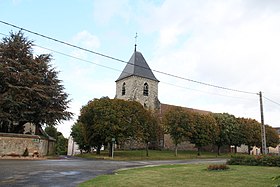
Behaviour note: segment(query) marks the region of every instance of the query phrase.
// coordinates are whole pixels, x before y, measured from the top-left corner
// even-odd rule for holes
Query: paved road
[[[136,167],[151,165],[172,164],[195,163],[210,163],[225,162],[225,159],[192,160],[178,161],[114,161],[96,160],[74,159],[61,159],[59,160],[0,160],[0,186],[13,186],[50,187],[48,186],[57,187],[66,187],[76,186],[80,183],[84,181],[95,177],[99,175],[105,174],[109,174],[113,173],[116,169]]]

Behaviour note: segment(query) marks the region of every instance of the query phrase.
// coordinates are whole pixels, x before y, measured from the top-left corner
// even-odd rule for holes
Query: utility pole
[[[262,152],[263,154],[267,154],[266,142],[265,127],[264,121],[263,108],[262,96],[262,92],[260,90],[259,94],[260,100],[260,104],[261,120],[261,131],[262,147]]]

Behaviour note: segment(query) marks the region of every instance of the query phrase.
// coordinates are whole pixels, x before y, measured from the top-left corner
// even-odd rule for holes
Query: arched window
[[[122,86],[122,95],[125,95],[126,91],[125,85],[126,87],[125,81]]]
[[[144,96],[148,96],[149,92],[149,87],[147,83],[144,84],[143,94]]]

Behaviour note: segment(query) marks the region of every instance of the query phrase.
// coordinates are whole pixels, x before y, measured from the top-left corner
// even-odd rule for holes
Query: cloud
[[[144,14],[139,22],[147,33],[157,33],[157,41],[154,45],[153,57],[149,63],[152,68],[165,72],[199,81],[217,85],[234,89],[249,91],[256,93],[262,90],[268,98],[270,93],[279,93],[274,99],[280,102],[280,94],[279,90],[280,82],[277,65],[280,60],[280,54],[278,50],[280,46],[280,38],[279,34],[280,30],[280,15],[277,9],[280,8],[280,3],[275,1],[269,1],[265,3],[262,1],[222,1],[218,0],[214,1],[178,1],[166,0],[159,6],[149,4]],[[186,81],[179,80],[162,75],[157,75],[161,81],[186,87],[191,89],[184,89],[160,83],[160,98],[164,101],[185,106],[189,106],[199,108],[205,108],[212,111],[230,112],[239,116],[251,116],[259,120],[259,109],[258,96],[225,91],[196,84]],[[273,114],[268,111],[274,108],[280,107],[276,105],[266,105],[268,117]],[[277,125],[277,121],[274,117],[270,117],[267,122]],[[229,97],[218,96],[217,94],[224,95],[228,95]],[[192,89],[201,90],[202,92],[192,90]],[[206,92],[214,93],[208,95]],[[173,97],[175,93],[177,97]]]
[[[117,0],[119,1],[111,0],[107,0],[105,1],[94,1],[94,7],[93,15],[96,22],[100,24],[107,24],[116,16],[121,18],[127,22],[130,20],[131,11],[131,7],[128,0]]]
[[[73,38],[73,42],[79,46],[81,46],[90,50],[92,50],[96,49],[100,47],[100,42],[97,36],[96,36],[92,34],[88,31],[84,30],[85,31],[82,31],[76,34]]]

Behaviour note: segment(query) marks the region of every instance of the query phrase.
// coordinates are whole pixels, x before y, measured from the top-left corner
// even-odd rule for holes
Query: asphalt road
[[[95,177],[99,175],[108,174],[112,174],[116,170],[124,168],[138,167],[150,165],[173,164],[180,164],[203,163],[222,163],[226,161],[225,159],[190,160],[178,161],[114,161],[96,160],[74,159],[69,159],[49,160],[0,160],[0,186],[14,186],[43,187],[66,187],[77,186],[77,184]]]

